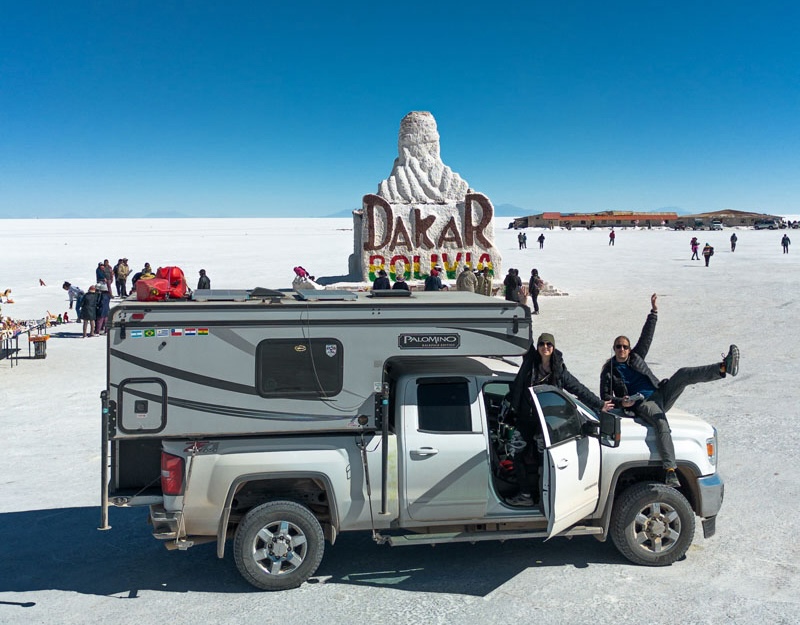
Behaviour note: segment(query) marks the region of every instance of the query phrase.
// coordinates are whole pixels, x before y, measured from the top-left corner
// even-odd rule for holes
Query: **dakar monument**
[[[488,268],[491,276],[501,275],[501,257],[494,245],[493,206],[489,198],[470,189],[466,181],[442,162],[436,121],[430,112],[415,111],[407,114],[401,121],[398,140],[398,154],[389,177],[380,183],[376,194],[366,194],[362,200],[362,208],[354,211],[354,252],[350,259],[350,275],[362,281],[373,281],[379,270],[384,269],[393,281],[399,273],[407,279],[424,279],[436,265],[442,266],[447,278],[453,279],[465,264],[473,269]]]

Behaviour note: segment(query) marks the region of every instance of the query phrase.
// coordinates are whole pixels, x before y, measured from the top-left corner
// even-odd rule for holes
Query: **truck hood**
[[[667,415],[675,448],[678,465],[689,463],[694,464],[701,475],[708,475],[716,472],[716,467],[709,462],[706,446],[706,441],[715,435],[714,428],[700,417],[680,410],[670,410]],[[633,418],[626,418],[622,420],[621,439],[621,445],[630,455],[637,455],[642,459],[658,460],[659,456],[657,451],[655,430],[646,426],[643,422]]]

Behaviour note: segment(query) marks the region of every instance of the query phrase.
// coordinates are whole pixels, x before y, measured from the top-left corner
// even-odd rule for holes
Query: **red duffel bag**
[[[139,279],[136,283],[136,295],[138,301],[162,301],[168,298],[170,287],[169,280],[158,278],[150,278],[148,279]]]
[[[184,298],[188,289],[184,274],[181,268],[174,266],[168,266],[166,267],[159,267],[156,273],[156,278],[168,280],[169,287],[169,299],[177,299]]]

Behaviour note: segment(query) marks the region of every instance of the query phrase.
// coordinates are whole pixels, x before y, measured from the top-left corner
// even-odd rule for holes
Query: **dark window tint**
[[[342,390],[343,366],[343,346],[337,339],[319,338],[321,339],[276,339],[263,341],[258,346],[256,356],[256,384],[259,395],[266,397],[327,397],[336,395]]]
[[[537,398],[542,409],[550,438],[551,445],[578,436],[581,431],[582,418],[575,405],[558,393],[548,392],[537,393]]]
[[[472,432],[470,402],[468,388],[466,381],[450,381],[438,383],[419,383],[417,391],[417,399],[420,430],[439,432]]]

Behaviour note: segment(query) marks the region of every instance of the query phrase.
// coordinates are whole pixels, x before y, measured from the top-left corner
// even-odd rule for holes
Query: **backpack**
[[[159,301],[169,299],[180,299],[186,296],[187,289],[187,284],[182,270],[178,267],[173,266],[159,267],[155,278],[141,278],[135,282],[137,301]]]
[[[183,271],[178,266],[170,266],[166,267],[159,267],[156,273],[156,279],[164,279],[169,282],[168,297],[172,299],[179,299],[185,297],[188,287]]]

